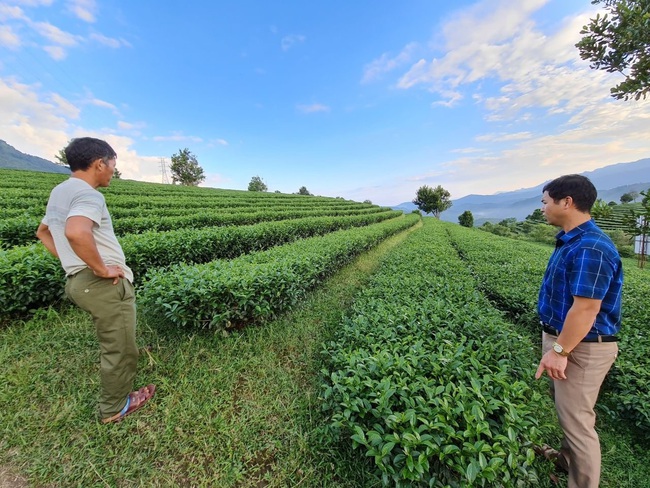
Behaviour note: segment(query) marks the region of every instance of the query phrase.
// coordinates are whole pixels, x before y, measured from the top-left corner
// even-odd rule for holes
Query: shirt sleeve
[[[67,218],[75,216],[81,216],[86,217],[93,221],[98,227],[101,223],[105,201],[103,195],[96,191],[85,191],[80,193],[72,200],[69,212]]]
[[[571,295],[602,300],[606,295],[614,275],[614,268],[611,263],[607,260],[602,251],[591,248],[586,248],[580,250],[577,254],[573,263],[573,268],[569,277]]]

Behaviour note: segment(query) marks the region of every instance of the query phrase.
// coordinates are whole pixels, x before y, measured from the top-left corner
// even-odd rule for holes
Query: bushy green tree
[[[620,202],[624,204],[634,202],[639,196],[639,192],[633,191],[622,194],[620,198]]]
[[[591,4],[602,4],[607,11],[603,16],[599,14],[581,29],[582,38],[576,45],[582,59],[590,61],[591,68],[620,73],[624,76],[624,80],[610,90],[612,96],[617,99],[645,99],[650,89],[650,0],[592,0]]]
[[[265,192],[269,189],[262,179],[258,176],[253,176],[248,186],[248,191]]]
[[[170,171],[172,175],[172,179],[173,183],[179,183],[185,186],[198,186],[198,184],[205,180],[204,170],[199,165],[196,156],[187,148],[180,150],[171,157]]]
[[[591,209],[591,215],[594,219],[598,219],[611,217],[613,212],[612,207],[607,204],[606,202],[601,199],[597,199],[594,203]]]
[[[537,208],[530,214],[525,218],[525,220],[537,223],[546,223],[546,220],[541,210],[542,209]]]
[[[451,207],[452,203],[450,198],[451,194],[441,186],[439,184],[435,189],[425,185],[417,189],[416,198],[412,201],[418,208],[426,214],[431,213],[437,218],[439,218],[441,213]]]
[[[305,195],[310,196],[312,195],[305,186],[301,186],[297,193],[297,194],[301,195]]]
[[[465,210],[458,218],[459,224],[462,226],[470,228],[474,226],[474,220],[472,212],[468,210]]]

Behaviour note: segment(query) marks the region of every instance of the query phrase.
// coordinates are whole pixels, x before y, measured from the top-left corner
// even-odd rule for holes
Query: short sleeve
[[[614,268],[601,250],[590,248],[584,248],[578,252],[573,262],[573,268],[569,277],[571,295],[602,300],[606,295],[614,275]]]
[[[105,201],[103,195],[95,190],[81,192],[72,200],[67,218],[75,216],[80,216],[87,217],[99,226],[102,220],[103,210],[105,206]]]

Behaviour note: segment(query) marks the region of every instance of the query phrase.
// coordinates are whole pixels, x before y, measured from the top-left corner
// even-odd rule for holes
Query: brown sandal
[[[551,461],[556,467],[560,472],[568,473],[569,469],[569,463],[566,457],[559,451],[545,444],[541,446],[534,446],[533,449],[535,453],[543,457],[547,460]]]
[[[120,422],[125,417],[138,410],[154,396],[156,387],[152,383],[135,391],[130,393],[127,399],[127,403],[123,409],[123,410],[112,416],[102,419],[103,424]]]

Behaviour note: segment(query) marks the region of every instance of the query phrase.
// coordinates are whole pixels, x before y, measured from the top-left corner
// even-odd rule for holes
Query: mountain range
[[[509,218],[524,219],[536,209],[541,207],[542,188],[549,181],[545,181],[535,187],[506,192],[502,192],[491,195],[480,195],[472,194],[452,201],[452,207],[441,213],[441,220],[453,222],[458,222],[458,217],[467,210],[471,211],[476,227],[486,221],[497,222]],[[650,189],[650,157],[632,162],[614,164],[592,171],[581,173],[592,181],[598,190],[598,198],[608,202],[613,201],[620,204],[620,198],[623,194],[634,191],[644,191]],[[391,207],[409,213],[418,207],[411,202],[405,202]]]
[[[68,168],[39,157],[23,153],[13,147],[0,139],[0,168],[28,170],[43,172],[62,173],[71,173]]]

